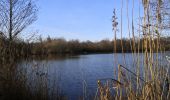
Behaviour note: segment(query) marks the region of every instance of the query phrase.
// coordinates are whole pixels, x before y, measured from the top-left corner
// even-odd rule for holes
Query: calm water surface
[[[118,58],[114,59],[114,54],[99,54],[85,55],[73,56],[65,57],[57,59],[39,60],[24,61],[19,65],[25,66],[28,72],[27,76],[28,75],[34,71],[32,70],[37,70],[34,77],[43,74],[41,73],[45,73],[47,78],[47,84],[50,89],[55,89],[52,91],[55,91],[56,86],[57,88],[62,94],[66,95],[69,100],[74,100],[79,99],[77,98],[84,95],[82,94],[86,94],[87,96],[94,95],[96,91],[97,87],[97,81],[98,79],[109,78],[116,78],[115,71],[116,73],[118,63],[123,65],[126,64],[126,68],[127,67],[133,71],[133,69],[135,66],[133,62],[137,60],[137,58],[133,58],[131,53],[128,53],[123,56],[122,54],[116,54]],[[142,59],[143,57],[141,53],[140,55],[140,59],[141,66],[143,61]],[[125,63],[123,57],[125,57]],[[115,61],[117,62],[115,65]],[[85,89],[82,88],[85,87]],[[33,80],[36,81],[38,80]],[[87,91],[85,92],[82,91]]]

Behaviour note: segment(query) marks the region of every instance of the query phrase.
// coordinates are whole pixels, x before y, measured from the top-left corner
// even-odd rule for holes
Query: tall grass
[[[24,56],[26,51],[24,53],[24,49],[22,45],[21,44],[21,48],[15,43],[14,42],[10,42],[3,40],[2,41],[0,45],[0,49],[1,53],[0,54],[1,55],[0,62],[0,100],[59,100],[57,99],[64,100],[66,97],[63,95],[59,94],[59,92],[55,92],[60,89],[56,86],[56,82],[53,82],[49,83],[48,76],[48,71],[47,67],[49,67],[45,64],[40,64],[36,62],[31,62],[30,59],[32,59]],[[24,59],[27,62],[24,64],[19,64],[16,62],[21,62],[19,61]],[[30,63],[31,65],[27,64]],[[23,56],[22,54],[20,53],[23,53]],[[48,85],[51,84],[51,86]],[[22,50],[23,48],[23,52]]]
[[[169,92],[170,94],[169,85],[170,76],[169,73],[169,64],[170,64],[167,60],[163,62],[163,58],[164,60],[166,59],[164,49],[163,50],[164,46],[165,45],[161,44],[160,38],[163,34],[162,31],[163,31],[167,32],[161,27],[165,23],[161,23],[161,7],[162,0],[155,1],[154,0],[141,0],[143,1],[138,0],[140,6],[141,1],[143,4],[143,15],[145,16],[141,17],[141,9],[139,5],[139,22],[138,20],[139,25],[137,33],[135,30],[134,21],[133,15],[134,17],[134,2],[137,2],[133,0],[132,1],[132,17],[131,28],[130,30],[129,8],[129,0],[126,0],[127,17],[127,25],[129,36],[129,37],[131,41],[129,46],[130,46],[133,58],[133,66],[128,66],[125,61],[117,66],[118,68],[117,78],[116,79],[112,79],[112,81],[107,80],[106,82],[102,82],[102,80],[98,80],[98,90],[95,99],[102,100],[109,100],[113,99],[118,100],[168,100],[170,99]],[[125,0],[122,0],[121,9],[121,39],[122,37],[122,11]],[[116,15],[114,10],[114,14],[113,25],[117,24],[115,17]],[[114,34],[116,34],[117,27],[118,26],[113,26],[114,32]],[[114,43],[114,49],[116,53],[116,43]],[[151,8],[154,6],[156,8],[156,12]],[[124,48],[122,44],[122,53],[124,53]],[[142,54],[139,49],[142,45]],[[110,92],[115,92],[115,93],[111,95]],[[125,56],[123,56],[123,60],[125,60]],[[155,5],[152,5],[154,1]],[[113,36],[115,36],[115,41],[116,39],[116,35]],[[143,61],[142,64],[139,62]],[[143,38],[142,40],[141,42],[141,38]],[[136,46],[136,42],[138,42],[137,44]],[[143,57],[140,56],[142,55]],[[114,62],[117,63],[116,61]],[[115,58],[116,59],[116,55]]]

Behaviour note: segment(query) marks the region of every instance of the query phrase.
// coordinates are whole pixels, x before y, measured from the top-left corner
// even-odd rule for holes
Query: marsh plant
[[[142,2],[143,8],[143,15],[141,18],[141,7],[139,6],[139,20],[138,25],[139,23],[138,31],[135,31],[134,20],[133,18],[134,14],[134,2],[138,2],[134,0],[132,0],[132,18],[130,21],[129,16],[129,0],[122,0],[121,13],[121,27],[120,32],[122,38],[122,11],[124,6],[124,2],[126,4],[127,14],[126,19],[127,17],[128,25],[127,25],[129,32],[130,44],[129,46],[131,49],[132,54],[133,58],[133,66],[129,67],[134,69],[129,69],[129,68],[125,61],[121,64],[117,64],[117,61],[115,61],[115,67],[116,65],[118,70],[116,74],[115,79],[106,79],[103,83],[102,79],[98,80],[98,91],[97,91],[95,99],[100,100],[109,100],[113,99],[118,100],[169,100],[170,98],[169,82],[170,78],[169,71],[170,64],[169,61],[169,57],[164,50],[165,45],[161,43],[161,39],[160,38],[168,32],[169,25],[167,21],[169,17],[168,9],[170,1],[166,0],[141,0],[143,1],[138,0],[139,4]],[[114,39],[116,40],[116,36],[117,32],[118,24],[115,11],[114,9],[113,22],[113,30],[115,35]],[[142,51],[143,57],[140,56],[140,51],[139,49],[142,45]],[[114,44],[114,49],[116,53],[116,41]],[[124,53],[124,48],[122,44],[122,53]],[[117,58],[116,54],[114,54],[115,56],[113,57]],[[138,45],[135,45],[137,41]],[[130,30],[130,25],[131,25],[131,29]],[[121,59],[124,59],[124,55],[123,58]],[[143,40],[140,39],[143,38]],[[142,60],[142,65],[141,63]],[[113,94],[111,93],[114,92]],[[131,20],[131,24],[130,23]]]

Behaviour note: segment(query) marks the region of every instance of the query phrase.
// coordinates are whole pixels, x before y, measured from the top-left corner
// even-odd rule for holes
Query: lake
[[[27,77],[33,76],[31,77],[33,78],[28,78],[28,81],[36,87],[39,85],[38,82],[45,82],[39,78],[36,77],[39,76],[45,76],[47,79],[45,81],[48,88],[49,93],[53,91],[54,92],[55,91],[64,95],[70,100],[75,100],[83,96],[89,97],[93,95],[94,96],[96,92],[97,88],[97,80],[99,79],[114,78],[116,79],[116,73],[118,64],[127,65],[125,66],[131,70],[131,71],[135,71],[134,68],[136,66],[134,62],[137,62],[137,56],[135,56],[130,53],[123,54],[119,53],[116,54],[116,59],[114,58],[115,54],[97,54],[83,55],[69,56],[52,59],[31,60],[23,61],[18,65],[23,67],[27,72]],[[143,53],[139,54],[140,58],[140,64],[142,67],[143,59]]]

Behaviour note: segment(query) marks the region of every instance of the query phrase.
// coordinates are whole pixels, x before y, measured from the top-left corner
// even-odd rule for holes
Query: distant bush
[[[59,38],[53,39],[49,37],[47,39],[40,42],[37,42],[32,44],[31,53],[36,55],[45,54],[78,54],[95,53],[110,53],[114,52],[113,50],[114,44],[114,40],[105,39],[97,42],[87,41],[80,42],[79,40],[70,40],[68,41],[63,38]],[[132,39],[128,39],[124,38],[125,39],[117,39],[116,42],[117,52],[122,52],[122,48],[123,46],[124,52],[132,52],[131,49],[131,43]],[[161,39],[161,43],[165,45],[165,50],[168,51],[170,50],[170,41],[166,41],[170,38],[168,37],[162,37]],[[140,39],[141,43],[139,45],[139,51],[142,51],[143,47],[142,46],[142,41],[145,41],[142,39]],[[135,43],[136,47],[138,46],[138,42]],[[155,38],[155,42],[156,44],[156,40]],[[121,46],[121,42],[122,40],[122,44]]]

